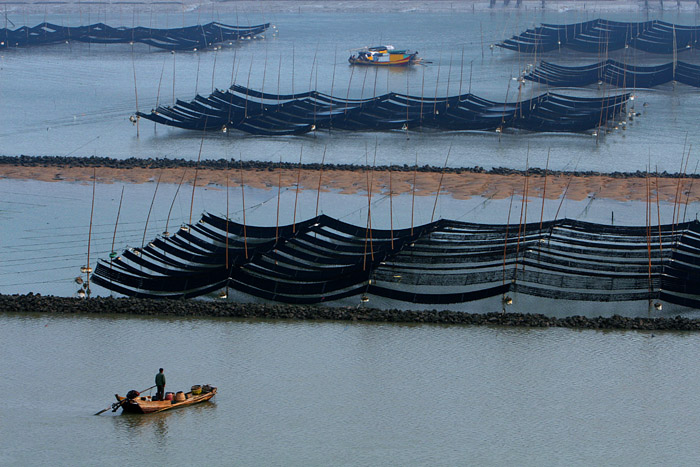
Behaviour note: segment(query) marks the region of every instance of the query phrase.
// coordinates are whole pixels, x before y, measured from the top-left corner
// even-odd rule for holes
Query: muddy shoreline
[[[36,180],[46,182],[91,182],[94,174],[98,183],[117,183],[138,184],[155,182],[192,185],[196,181],[197,185],[223,189],[227,186],[243,186],[267,190],[300,186],[301,190],[335,191],[340,194],[382,193],[395,195],[412,193],[418,196],[434,196],[439,191],[456,199],[468,199],[476,196],[491,199],[505,199],[513,196],[553,200],[563,198],[579,201],[589,198],[648,202],[647,197],[652,193],[652,201],[675,203],[700,202],[700,183],[694,184],[697,174],[626,172],[560,171],[531,168],[527,171],[507,168],[449,167],[399,165],[370,167],[346,164],[304,164],[258,161],[212,160],[196,161],[181,159],[157,158],[142,159],[138,158],[118,159],[103,157],[17,156],[0,156],[0,179]]]
[[[449,311],[426,310],[422,311],[384,310],[368,308],[340,308],[278,304],[248,304],[223,301],[138,299],[132,298],[93,298],[87,299],[47,296],[30,294],[26,295],[0,295],[0,313],[37,313],[55,314],[116,315],[178,317],[194,318],[209,317],[290,320],[319,320],[388,323],[419,323],[449,325],[474,325],[543,328],[554,327],[609,330],[680,331],[700,331],[700,320],[690,319],[679,316],[672,318],[628,318],[619,316],[590,318],[579,316],[555,318],[539,314],[523,314],[492,312],[477,314]]]

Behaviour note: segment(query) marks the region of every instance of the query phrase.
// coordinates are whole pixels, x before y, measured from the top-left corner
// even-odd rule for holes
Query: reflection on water
[[[142,414],[122,413],[118,416],[112,417],[115,423],[115,428],[130,431],[137,429],[147,428],[151,431],[161,433],[167,435],[167,425],[170,416],[177,417],[176,413],[182,410],[186,410],[196,417],[204,417],[212,415],[211,411],[216,410],[216,401],[210,400],[191,406],[153,414],[146,415]]]

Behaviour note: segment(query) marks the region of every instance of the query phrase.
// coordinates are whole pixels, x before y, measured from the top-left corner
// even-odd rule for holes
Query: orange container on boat
[[[173,399],[177,402],[181,402],[186,400],[184,392],[180,391],[175,394],[175,399]]]
[[[165,395],[165,400],[167,400],[172,401],[174,397],[174,393],[172,392],[167,392]]]

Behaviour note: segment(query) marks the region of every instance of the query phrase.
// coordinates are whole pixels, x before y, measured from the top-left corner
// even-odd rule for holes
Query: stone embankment
[[[619,316],[591,318],[579,316],[555,318],[539,314],[520,314],[496,312],[475,314],[461,312],[428,310],[422,311],[385,310],[366,308],[340,308],[313,306],[274,304],[248,304],[223,301],[137,299],[131,298],[98,298],[82,299],[29,294],[25,295],[0,295],[0,313],[31,313],[38,312],[54,314],[113,314],[143,316],[248,318],[298,320],[325,320],[404,323],[425,323],[450,325],[479,325],[525,327],[561,327],[587,329],[666,330],[687,331],[700,331],[700,320],[684,318],[679,316],[672,318],[628,318]]]
[[[83,168],[102,167],[117,169],[144,169],[197,168],[207,170],[224,170],[241,168],[245,170],[273,170],[277,169],[296,170],[300,168],[298,163],[258,161],[240,161],[232,159],[204,160],[199,161],[170,158],[136,158],[118,159],[106,157],[38,156],[0,156],[0,165],[27,167],[79,167]],[[372,170],[379,171],[439,173],[474,173],[492,175],[527,175],[524,170],[499,167],[488,169],[481,167],[441,167],[426,165],[416,167],[411,165],[374,166]],[[647,178],[646,171],[604,173],[595,171],[566,171],[546,170],[548,176],[567,176],[580,177],[603,176],[620,179],[629,178]],[[324,164],[313,163],[300,165],[303,170],[321,170],[356,171],[365,167],[361,165],[343,164]],[[700,174],[689,174],[669,173],[664,171],[653,175],[660,178],[700,178]],[[545,168],[529,168],[527,174],[545,176]]]

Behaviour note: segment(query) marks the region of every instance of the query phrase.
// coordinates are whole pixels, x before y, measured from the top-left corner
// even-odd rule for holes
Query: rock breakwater
[[[429,310],[420,311],[386,310],[367,308],[352,308],[273,304],[255,304],[224,301],[135,299],[131,298],[99,298],[83,299],[29,294],[25,295],[0,295],[0,311],[7,313],[32,313],[37,312],[53,314],[116,314],[140,316],[209,317],[274,319],[293,320],[322,320],[393,323],[424,323],[448,325],[477,325],[544,328],[549,327],[559,327],[589,329],[700,331],[700,320],[686,318],[679,316],[671,318],[630,318],[619,316],[590,318],[579,316],[560,318],[549,317],[542,314],[525,314],[492,312],[475,314],[462,312]]]
[[[42,156],[0,156],[0,165],[21,167],[66,168],[89,168],[134,169],[150,169],[197,168],[201,170],[226,170],[235,169],[269,171],[278,169],[315,171],[320,170],[354,171],[363,170],[369,166],[349,164],[320,164],[316,163],[302,164],[286,162],[254,161],[241,161],[233,159],[211,159],[198,161],[174,158],[137,158],[117,159],[108,157]],[[648,173],[637,170],[632,172],[563,171],[531,167],[527,171],[502,167],[487,169],[479,166],[469,167],[442,167],[427,165],[418,166],[403,164],[390,166],[384,165],[371,167],[373,171],[437,173],[452,173],[456,174],[469,173],[506,176],[511,175],[549,176],[582,177],[604,176],[615,179],[636,178],[646,178]],[[691,174],[669,173],[665,171],[653,175],[659,178],[700,178],[700,174]]]

